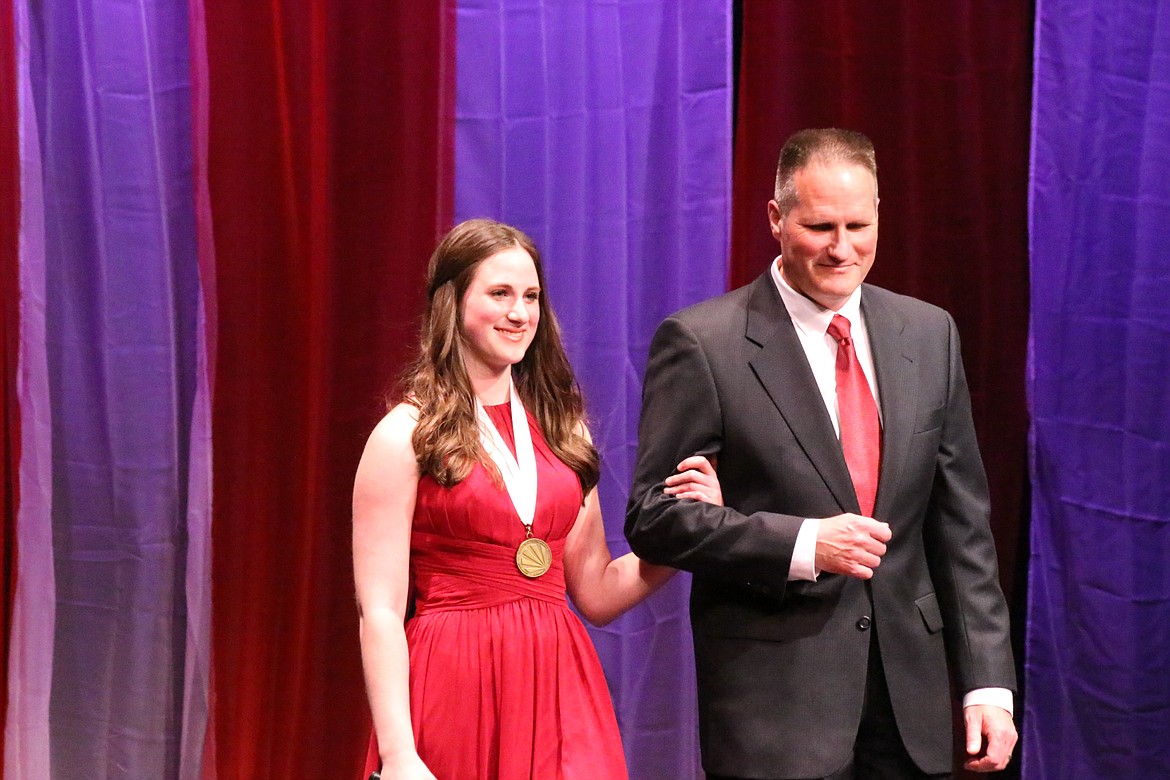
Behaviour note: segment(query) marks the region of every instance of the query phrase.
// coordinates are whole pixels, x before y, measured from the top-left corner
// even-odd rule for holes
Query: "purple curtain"
[[[1156,0],[1042,0],[1037,9],[1031,205],[1032,305],[1030,359],[1032,515],[1023,771],[1026,778],[1170,777],[1170,489],[1166,482],[1170,469],[1170,263],[1163,234],[1170,219],[1170,5]]]
[[[8,704],[5,727],[4,776],[21,780],[49,780],[49,715],[55,607],[51,517],[52,485],[50,458],[51,427],[45,333],[45,233],[40,140],[30,74],[39,54],[33,45],[28,3],[16,2],[14,8],[16,40],[21,198],[21,224],[19,240],[20,330],[18,377],[18,399],[21,421],[20,502],[17,519],[17,578],[14,596],[8,671]]]
[[[725,290],[730,193],[732,51],[730,3],[702,0],[595,3],[460,1],[457,22],[456,215],[460,219],[483,215],[514,223],[533,236],[545,258],[551,298],[563,325],[570,354],[587,398],[593,434],[602,453],[601,497],[610,548],[615,555],[628,551],[621,529],[635,452],[641,380],[650,337],[661,318],[681,307]],[[681,574],[658,594],[610,626],[590,631],[608,676],[633,778],[699,777],[693,662],[687,610],[688,580]]]
[[[188,582],[188,523],[207,523],[206,383],[197,376],[202,348],[197,336],[201,306],[194,224],[188,3],[184,0],[92,1],[75,3],[16,2],[26,47],[19,76],[32,100],[22,104],[24,206],[36,221],[21,240],[22,294],[27,302],[22,347],[27,377],[43,362],[44,374],[21,388],[22,419],[30,420],[21,480],[34,489],[22,495],[18,597],[13,645],[30,647],[30,653],[14,652],[9,682],[16,695],[10,708],[6,776],[18,777],[198,777],[202,735],[184,741],[184,713],[197,730],[205,720],[206,657],[189,657],[188,645],[206,647],[206,638],[190,637],[188,629],[206,630],[204,614],[189,623],[186,592],[205,593],[202,546],[195,548],[195,578]],[[205,414],[194,415],[199,389]],[[30,577],[44,590],[30,593]]]
[[[194,233],[183,238],[193,241],[198,259],[198,284],[194,331],[194,395],[190,421],[189,456],[186,487],[186,569],[185,573],[186,623],[179,780],[215,780],[217,775],[214,740],[205,742],[210,723],[212,644],[212,405],[218,310],[215,303],[215,261],[208,171],[209,159],[210,85],[204,4],[203,0],[187,0],[189,18],[188,43],[190,51],[190,126],[186,129],[192,137],[191,194],[194,213]],[[178,122],[175,129],[181,132],[185,128]],[[186,168],[175,171],[186,177]]]

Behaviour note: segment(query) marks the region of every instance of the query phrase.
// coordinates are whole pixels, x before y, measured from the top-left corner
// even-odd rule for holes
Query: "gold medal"
[[[538,578],[548,571],[552,563],[552,551],[546,542],[538,538],[530,536],[518,545],[515,557],[517,567],[522,574],[529,578]]]

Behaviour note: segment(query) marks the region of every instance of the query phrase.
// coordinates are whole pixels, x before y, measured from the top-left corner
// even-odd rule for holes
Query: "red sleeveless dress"
[[[563,563],[564,542],[579,512],[583,496],[576,474],[551,453],[532,417],[528,417],[537,464],[538,488],[533,533],[551,545],[554,566],[534,580],[520,574],[513,556],[526,534],[506,491],[478,463],[466,480],[445,489],[426,476],[419,483],[411,537],[410,572],[415,595],[415,614],[405,625],[410,657],[410,706],[416,745],[422,760],[439,780],[619,780],[627,777],[620,736],[602,669],[586,629],[566,603]],[[514,450],[509,404],[486,407],[506,443]],[[376,748],[369,766],[377,767]]]

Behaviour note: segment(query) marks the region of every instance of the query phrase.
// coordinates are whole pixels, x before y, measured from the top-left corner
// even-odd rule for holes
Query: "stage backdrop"
[[[1154,0],[1043,0],[1038,6],[1031,199],[1032,311],[1030,377],[1033,498],[1024,744],[1024,776],[1038,780],[1078,777],[1170,777],[1170,516],[1170,325],[1170,261],[1164,235],[1170,219],[1170,5]]]
[[[15,34],[13,5],[0,2],[0,370],[3,374],[0,390],[0,416],[3,426],[0,442],[0,669],[5,669],[8,656],[12,608],[16,578],[16,514],[19,498],[18,492],[20,423],[17,378],[19,339],[19,247],[20,177]],[[4,730],[8,686],[0,679],[0,756],[4,745]]]
[[[1031,32],[1027,3],[835,1],[743,3],[730,273],[725,264],[732,3],[463,1],[456,43],[456,2],[221,0],[156,0],[4,1],[0,19],[0,283],[3,294],[5,584],[15,577],[6,663],[5,777],[353,777],[361,763],[366,727],[349,562],[349,487],[359,450],[415,334],[423,266],[436,238],[460,212],[516,220],[540,242],[607,464],[601,487],[615,553],[625,550],[616,526],[628,484],[638,385],[649,331],[665,312],[758,275],[775,252],[763,215],[782,138],[801,126],[843,124],[871,134],[882,169],[882,249],[872,280],[946,305],[958,319],[993,491],[1004,584],[1015,583],[1016,521],[1023,481],[1021,384],[1028,283],[1023,222]],[[1039,4],[1033,179],[1032,472],[1037,485],[1024,752],[1028,777],[1167,775],[1167,516],[1167,275],[1155,232],[1168,215],[1168,17],[1163,3],[1045,0]],[[594,638],[605,660],[636,778],[696,775],[692,679],[670,665],[690,663],[682,576],[663,594]]]
[[[4,523],[18,535],[17,577],[6,678],[5,777],[21,780],[90,776],[113,778],[357,777],[368,734],[349,558],[349,486],[365,434],[382,411],[382,393],[407,352],[426,257],[450,217],[453,80],[453,6],[435,4],[428,15],[412,2],[215,3],[206,20],[199,0],[55,3],[15,1],[0,16],[17,81],[3,80],[3,160],[19,159],[19,175],[5,166],[3,212],[5,345],[11,307],[20,303],[19,424],[5,420],[5,464],[15,435],[20,435],[19,483],[6,473],[5,506],[20,492],[19,516]],[[19,202],[19,297],[9,254]],[[212,527],[212,432],[216,499]]]
[[[600,494],[610,550],[616,555],[629,551],[621,531],[635,453],[641,382],[650,337],[660,320],[675,309],[725,290],[729,212],[731,133],[731,5],[703,0],[651,0],[635,3],[503,3],[484,0],[459,2],[456,164],[456,217],[489,216],[519,225],[536,240],[546,264],[550,297],[564,330],[567,347],[587,399],[591,430],[603,457]],[[699,778],[693,663],[687,608],[689,579],[680,574],[660,593],[604,629],[591,629],[614,699],[633,778]]]
[[[143,7],[106,1],[87,5],[16,3],[21,83],[22,243],[22,447],[19,582],[15,607],[6,768],[15,777],[83,775],[176,776],[188,633],[185,587],[188,512],[207,513],[189,494],[199,291],[193,239],[187,5],[176,0]]]
[[[357,778],[364,759],[369,723],[360,666],[350,550],[350,500],[353,476],[367,434],[385,410],[383,397],[414,341],[426,260],[450,220],[454,5],[410,0],[273,0],[206,3],[207,55],[210,89],[208,178],[214,242],[218,327],[212,431],[214,447],[213,612],[213,753],[204,769],[224,778]]]

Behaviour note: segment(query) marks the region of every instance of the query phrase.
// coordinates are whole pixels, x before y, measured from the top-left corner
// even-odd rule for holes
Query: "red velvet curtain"
[[[779,250],[769,231],[764,207],[771,194],[779,148],[790,133],[804,127],[841,126],[863,131],[875,141],[880,172],[881,240],[870,282],[939,304],[955,315],[963,341],[976,421],[993,494],[993,525],[999,549],[1002,581],[1010,592],[1016,572],[1026,468],[1026,414],[1024,383],[1028,303],[1027,188],[1030,108],[1032,10],[1029,3],[982,3],[971,0],[874,3],[861,0],[817,2],[815,14],[805,2],[744,2],[735,160],[731,284],[739,287],[759,274]]]
[[[997,542],[1002,580],[1010,602],[1022,603],[1022,593],[1014,593],[1017,574],[1026,563],[1026,449],[1027,417],[1024,380],[1028,309],[1027,194],[1030,105],[1032,8],[1030,3],[982,3],[975,0],[916,0],[899,3],[875,3],[859,0],[807,2],[748,2],[742,4],[742,41],[733,186],[731,286],[738,286],[756,277],[779,250],[768,229],[765,207],[772,191],[777,154],[786,136],[803,127],[840,126],[860,130],[874,139],[879,164],[881,239],[870,282],[942,305],[955,316],[962,338],[976,424],[993,496],[992,526]]]
[[[0,443],[0,503],[0,559],[3,575],[0,579],[0,663],[4,671],[0,684],[0,757],[4,752],[4,730],[7,707],[7,670],[12,608],[16,573],[16,514],[18,503],[18,476],[20,433],[16,378],[18,363],[19,326],[19,281],[18,248],[20,209],[20,188],[15,40],[13,3],[0,3],[0,365],[3,371],[3,380],[0,386],[0,415],[3,419],[3,439]]]
[[[415,337],[425,265],[437,237],[450,224],[453,151],[453,4],[389,0],[353,0],[347,3],[237,0],[206,4],[211,103],[209,173],[216,259],[218,336],[213,413],[214,476],[213,569],[213,763],[219,778],[288,777],[355,777],[361,768],[369,724],[361,675],[350,557],[350,489],[365,436],[383,412],[382,394],[400,368]]]

